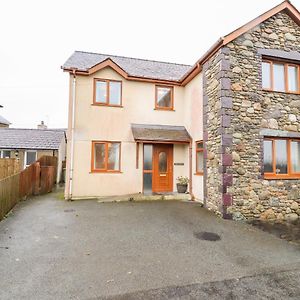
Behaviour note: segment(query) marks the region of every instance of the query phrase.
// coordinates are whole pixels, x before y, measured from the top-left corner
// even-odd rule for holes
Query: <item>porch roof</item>
[[[139,124],[131,124],[132,131],[133,135],[135,141],[146,142],[151,142],[177,143],[191,143],[191,137],[188,132],[184,126],[177,126],[161,125]]]

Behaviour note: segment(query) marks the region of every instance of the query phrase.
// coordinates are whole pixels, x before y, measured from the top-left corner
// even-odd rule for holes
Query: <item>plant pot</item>
[[[177,183],[177,192],[180,193],[186,193],[187,189],[187,186],[189,185],[185,184],[181,184]]]

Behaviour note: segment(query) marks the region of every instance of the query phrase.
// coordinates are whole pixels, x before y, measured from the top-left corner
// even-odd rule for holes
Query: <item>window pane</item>
[[[167,88],[157,87],[157,104],[159,107],[163,107],[170,108],[172,107],[171,98],[171,88]]]
[[[159,155],[159,172],[163,173],[167,172],[167,156],[166,152],[160,152]]]
[[[202,151],[197,151],[196,154],[197,156],[196,161],[197,163],[196,168],[196,172],[203,172],[203,162],[204,158],[203,153]]]
[[[291,91],[298,91],[298,68],[294,66],[288,66],[288,90]]]
[[[203,142],[197,142],[197,149],[203,149]]]
[[[29,151],[31,152],[26,152],[26,164],[27,166],[31,164],[36,161],[36,152],[34,151]]]
[[[107,83],[102,81],[96,81],[96,102],[99,103],[106,103],[107,93]]]
[[[272,161],[273,163],[272,150],[272,141],[266,140],[264,142],[264,173],[273,173],[273,168]]]
[[[11,157],[10,152],[10,150],[3,150],[3,158],[10,158]]]
[[[105,144],[97,143],[95,144],[94,145],[94,168],[97,169],[105,169]]]
[[[143,178],[144,192],[152,193],[150,192],[152,192],[152,173],[145,173],[143,174]]]
[[[121,105],[121,82],[116,82],[112,81],[108,84],[110,84],[110,88],[109,93],[110,91],[109,103],[113,105]]]
[[[273,66],[274,78],[274,90],[277,91],[285,91],[284,71],[284,65],[282,64],[275,64],[274,62]]]
[[[270,89],[271,87],[271,64],[267,62],[263,62],[262,65],[262,87],[266,89]]]
[[[108,170],[119,170],[120,156],[120,143],[108,143]]]
[[[152,149],[153,151],[152,145],[144,145],[144,170],[152,170]]]
[[[292,141],[291,144],[291,152],[292,168],[293,172],[300,173],[300,142],[296,141]]]
[[[276,140],[275,142],[276,160],[276,174],[287,174],[287,141],[285,140]]]

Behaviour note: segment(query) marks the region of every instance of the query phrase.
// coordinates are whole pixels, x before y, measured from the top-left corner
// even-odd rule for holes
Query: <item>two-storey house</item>
[[[174,64],[116,56],[82,52],[75,52],[63,66],[64,71],[70,72],[69,128],[70,142],[68,148],[66,198],[94,197],[152,192],[156,193],[176,191],[176,177],[185,176],[190,178],[189,192],[194,199],[203,201],[205,205],[219,213],[225,218],[296,219],[300,214],[300,68],[300,13],[289,1],[285,1],[216,42],[193,66]]]

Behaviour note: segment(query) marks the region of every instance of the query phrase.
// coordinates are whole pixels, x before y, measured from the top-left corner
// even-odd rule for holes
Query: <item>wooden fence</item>
[[[57,158],[49,156],[45,156],[40,159],[29,166],[24,170],[18,173],[8,177],[0,180],[0,220],[14,207],[17,202],[28,197],[33,195],[37,195],[46,193],[51,192],[56,180]]]
[[[15,158],[0,158],[0,180],[4,178],[8,177],[19,172],[20,170],[19,160]]]

